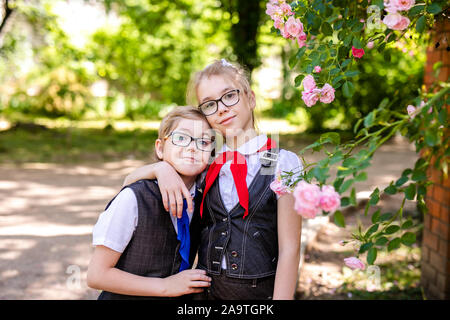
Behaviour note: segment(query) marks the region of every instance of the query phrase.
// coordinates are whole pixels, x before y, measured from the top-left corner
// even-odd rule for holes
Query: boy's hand
[[[187,201],[188,211],[192,213],[194,209],[193,200],[190,193],[185,184],[175,169],[167,162],[162,161],[155,164],[155,173],[162,196],[164,208],[174,216],[180,218],[182,217],[183,203],[183,196]]]
[[[206,271],[198,269],[188,269],[163,279],[164,283],[164,292],[163,296],[173,297],[183,295],[185,294],[198,293],[202,292],[204,287],[210,287],[211,278],[206,275]]]

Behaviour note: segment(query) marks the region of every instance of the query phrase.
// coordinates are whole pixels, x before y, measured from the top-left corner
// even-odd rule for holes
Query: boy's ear
[[[161,160],[163,159],[163,143],[161,139],[156,139],[155,144],[155,152],[160,161]]]

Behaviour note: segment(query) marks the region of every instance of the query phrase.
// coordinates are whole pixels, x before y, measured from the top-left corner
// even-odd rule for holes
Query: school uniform
[[[93,245],[103,245],[115,251],[122,253],[115,267],[119,269],[139,276],[164,278],[178,273],[181,265],[180,242],[177,238],[178,231],[177,218],[168,213],[164,208],[161,194],[156,180],[140,180],[123,188],[119,194],[108,204],[105,210],[100,216],[93,230]],[[201,199],[201,193],[196,192],[196,184],[189,190],[194,197],[195,208],[193,214],[188,213],[189,221],[190,241],[189,266],[191,267],[197,251],[199,240],[200,227],[199,210],[198,205]],[[103,291],[97,299],[157,299],[157,297],[142,297],[119,294]]]
[[[228,161],[221,167],[217,177],[208,190],[203,200],[202,224],[204,224],[201,234],[197,268],[204,269],[212,279],[211,286],[204,294],[202,298],[211,299],[231,300],[240,299],[272,299],[278,257],[277,214],[277,201],[279,197],[270,188],[270,184],[274,179],[277,171],[296,171],[294,178],[299,175],[302,170],[302,165],[296,154],[276,147],[268,150],[272,155],[273,161],[267,161],[267,152],[257,152],[267,144],[268,140],[267,135],[259,135],[237,149],[240,154],[244,156],[247,164],[247,174],[245,180],[248,190],[248,211],[241,204],[233,175],[232,161]],[[229,151],[228,146],[223,146],[221,153]]]

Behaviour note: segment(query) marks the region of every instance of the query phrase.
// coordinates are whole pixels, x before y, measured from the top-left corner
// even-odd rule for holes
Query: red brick
[[[438,273],[437,275],[436,282],[438,290],[444,292],[448,289],[447,284],[448,276],[445,275],[441,273]]]
[[[441,203],[446,205],[449,206],[450,204],[450,191],[449,191],[445,189],[440,185],[434,185],[433,198]]]
[[[429,185],[427,188],[426,198],[425,198],[426,200],[434,198],[433,197],[434,189],[434,185]]]
[[[431,229],[431,221],[432,217],[428,214],[425,214],[424,219],[424,227],[428,229]]]
[[[449,232],[448,224],[441,222],[439,219],[433,218],[431,220],[431,231],[442,239],[447,240],[449,239]]]
[[[436,279],[436,274],[437,274],[436,270],[432,266],[427,263],[422,263],[421,270],[421,276],[424,283],[422,284],[427,287],[430,284],[434,284]]]
[[[424,262],[428,262],[429,260],[429,249],[428,247],[423,245],[421,249],[421,256],[422,264],[423,266]]]
[[[448,241],[443,239],[439,239],[439,244],[438,253],[443,257],[450,258],[450,242]]]
[[[436,251],[438,250],[438,237],[434,234],[428,229],[424,229],[423,239],[424,243],[428,248],[433,250]]]
[[[439,204],[435,201],[431,199],[426,202],[426,205],[429,211],[428,210],[429,215],[433,216],[434,217],[439,218]]]
[[[450,220],[450,211],[448,206],[442,205],[440,207],[440,218],[443,223],[445,223],[449,224]]]
[[[438,271],[444,273],[446,272],[447,264],[447,259],[441,256],[436,252],[432,251],[430,251],[430,264]]]

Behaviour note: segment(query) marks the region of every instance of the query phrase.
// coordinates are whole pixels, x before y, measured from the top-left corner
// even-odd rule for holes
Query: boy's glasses
[[[165,140],[171,136],[172,138],[172,143],[177,146],[185,147],[189,146],[192,141],[193,140],[194,140],[197,148],[198,149],[202,151],[209,152],[213,150],[215,146],[214,140],[213,139],[201,138],[194,138],[186,134],[178,132],[172,132],[164,137]]]
[[[225,93],[225,94],[218,99],[209,100],[199,105],[198,107],[205,116],[208,116],[213,114],[217,112],[218,108],[218,103],[219,101],[223,103],[226,107],[230,107],[238,103],[239,101],[239,95],[240,91],[239,89],[235,89]]]

